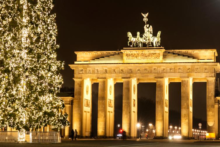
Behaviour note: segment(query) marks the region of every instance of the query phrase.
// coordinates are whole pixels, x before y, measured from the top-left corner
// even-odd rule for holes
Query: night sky
[[[60,46],[58,53],[58,59],[64,61],[65,61],[65,69],[62,73],[64,78],[64,87],[74,87],[73,76],[73,71],[69,68],[68,64],[73,64],[76,58],[74,51],[113,51],[122,49],[123,47],[127,47],[127,32],[130,31],[134,35],[138,31],[143,32],[144,23],[141,13],[145,13],[149,12],[148,23],[153,26],[155,37],[158,30],[162,31],[161,40],[162,38],[162,46],[166,49],[205,49],[216,48],[220,54],[220,0],[55,0],[55,6],[54,11],[57,15],[58,35],[58,43]],[[205,120],[206,116],[201,114],[201,106],[205,106],[205,83],[200,84],[194,84],[194,105],[197,109],[193,112],[201,119]],[[169,105],[173,110],[180,111],[180,86],[173,84],[169,87],[175,92],[170,94],[170,97],[174,102]],[[144,89],[142,93],[138,92],[140,97],[144,97]],[[145,86],[139,86],[140,91]],[[218,57],[216,61],[220,61]],[[203,96],[202,100],[199,99]]]

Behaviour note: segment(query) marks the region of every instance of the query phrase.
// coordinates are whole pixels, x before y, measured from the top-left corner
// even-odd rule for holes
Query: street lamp
[[[140,123],[137,123],[137,128],[140,128]]]
[[[136,123],[138,124],[136,125],[138,130],[138,135],[139,139],[140,137],[139,133],[140,135],[139,130],[139,129],[141,125],[140,123]]]
[[[199,141],[200,139],[201,131],[202,127],[202,123],[200,123],[198,124],[200,132],[199,135]]]

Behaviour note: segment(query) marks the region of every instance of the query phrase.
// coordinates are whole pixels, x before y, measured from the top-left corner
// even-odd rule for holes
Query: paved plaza
[[[112,140],[82,140],[72,141],[66,140],[59,144],[49,144],[45,143],[37,144],[29,144],[23,143],[25,144],[11,143],[0,143],[0,147],[46,147],[219,147],[220,145],[220,141],[202,141],[186,140],[180,141],[158,140]]]

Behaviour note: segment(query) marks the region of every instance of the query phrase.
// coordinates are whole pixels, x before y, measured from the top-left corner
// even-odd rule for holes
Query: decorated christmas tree
[[[57,60],[57,54],[56,52],[59,47],[56,42],[57,28],[55,21],[55,14],[50,14],[53,7],[53,0],[0,0],[0,84],[0,127],[4,127],[8,126],[20,131],[21,130],[34,130],[49,125],[55,128],[60,128],[63,126],[68,125],[67,114],[61,114],[62,109],[64,108],[64,104],[62,100],[56,96],[59,91],[63,81],[60,71],[63,69],[63,62]]]

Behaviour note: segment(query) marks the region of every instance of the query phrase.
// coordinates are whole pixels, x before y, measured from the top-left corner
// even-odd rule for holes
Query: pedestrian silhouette
[[[123,131],[122,134],[123,141],[124,140],[126,139],[126,131]]]
[[[73,142],[74,136],[74,130],[72,128],[71,134],[71,138]]]
[[[75,141],[77,138],[77,130],[75,128]]]

